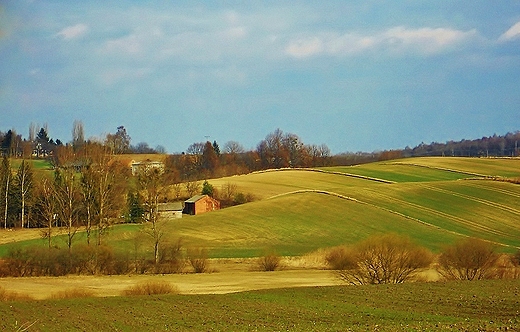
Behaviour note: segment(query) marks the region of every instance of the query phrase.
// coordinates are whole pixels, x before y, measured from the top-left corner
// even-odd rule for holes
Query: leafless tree
[[[75,120],[73,124],[72,135],[72,144],[74,148],[76,151],[81,148],[84,144],[85,143],[84,130],[83,124],[80,120]]]
[[[33,188],[33,175],[32,170],[30,164],[26,160],[22,160],[16,176],[17,183],[19,187],[20,193],[21,215],[21,228],[25,228],[26,201],[29,195]]]
[[[38,194],[38,198],[37,209],[41,218],[41,222],[43,227],[42,232],[42,237],[48,240],[48,247],[51,248],[52,241],[53,229],[55,225],[57,216],[57,204],[55,187],[55,183],[46,178],[43,178],[39,185],[37,190]]]
[[[145,212],[144,218],[147,223],[146,233],[151,237],[153,241],[154,263],[157,264],[159,260],[159,248],[164,232],[159,222],[159,213],[158,209],[160,196],[165,192],[169,184],[162,169],[148,165],[144,165],[139,171],[137,175],[138,184],[144,199],[143,204]]]
[[[58,213],[60,220],[64,223],[67,235],[67,245],[70,254],[74,237],[77,232],[79,224],[78,219],[78,215],[80,203],[79,194],[75,170],[71,167],[67,168],[63,168],[57,169],[55,173],[56,189],[56,194],[58,209]]]
[[[9,199],[9,195],[11,188],[12,177],[10,159],[4,154],[0,170],[0,177],[1,183],[0,183],[2,202],[3,208],[4,228],[7,228],[8,213]]]
[[[348,251],[352,256],[347,258],[349,262],[345,264],[345,268],[339,271],[339,274],[342,279],[353,284],[373,284],[402,283],[416,277],[417,273],[431,264],[432,260],[432,254],[425,249],[411,242],[408,238],[393,234],[378,236],[371,237],[355,245]]]
[[[447,279],[470,280],[477,280],[491,278],[497,261],[499,256],[495,251],[494,245],[481,239],[469,238],[458,242],[451,246],[445,248],[439,258],[438,272]]]

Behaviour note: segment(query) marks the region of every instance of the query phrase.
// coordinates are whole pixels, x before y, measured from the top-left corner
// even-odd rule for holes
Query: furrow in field
[[[394,202],[402,206],[409,206],[415,209],[450,220],[457,223],[465,225],[471,228],[476,229],[495,235],[508,236],[509,234],[474,222],[469,220],[436,210],[414,203],[403,200],[387,195],[369,190],[370,191],[374,192],[375,195],[382,197],[391,202]],[[430,224],[431,223],[423,222],[426,224]],[[439,227],[435,225],[431,226]]]
[[[520,210],[511,207],[506,205],[494,202],[484,199],[475,197],[470,195],[459,193],[449,190],[431,186],[425,185],[423,187],[428,189],[434,191],[462,198],[473,201],[478,203],[497,208],[501,209],[520,216]]]
[[[366,205],[370,207],[384,211],[421,224],[428,227],[432,227],[446,232],[454,235],[466,237],[467,235],[454,231],[443,228],[412,216],[378,205],[347,196],[332,192],[325,191],[321,190],[298,190],[273,196],[267,199],[272,199],[284,196],[305,193],[313,193],[329,195],[361,204]],[[392,197],[386,196],[387,199]],[[505,244],[498,243],[497,244],[503,245]],[[402,201],[403,204],[407,202]]]
[[[480,181],[474,181],[472,182],[472,186],[480,188],[486,190],[488,190],[501,193],[506,195],[518,198],[520,198],[520,193],[513,191],[501,188],[492,187],[486,186],[475,182],[482,182],[482,180]]]
[[[313,172],[329,174],[344,176],[366,180],[383,183],[392,184],[396,182],[383,179],[356,174],[343,172],[331,171],[313,168],[283,168],[279,169],[271,169],[260,171],[256,171],[249,174],[258,174],[270,172],[296,171]]]
[[[477,173],[454,169],[435,166],[425,165],[413,163],[393,162],[395,163],[390,163],[388,164],[407,166],[416,167],[420,167],[424,168],[433,169],[449,172],[458,173],[468,175],[470,175],[483,178],[496,177],[492,175],[489,175],[481,174]]]

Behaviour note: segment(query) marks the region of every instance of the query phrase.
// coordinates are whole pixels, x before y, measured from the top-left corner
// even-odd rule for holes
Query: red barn
[[[194,215],[216,210],[220,210],[220,202],[217,200],[207,195],[196,195],[185,201],[184,210],[183,212],[187,214]]]

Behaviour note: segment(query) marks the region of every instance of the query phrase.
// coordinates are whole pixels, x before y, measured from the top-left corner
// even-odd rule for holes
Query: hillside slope
[[[502,251],[515,252],[520,245],[520,185],[504,181],[507,177],[520,179],[520,159],[435,158],[413,158],[348,167],[323,168],[318,170],[302,169],[274,170],[212,180],[208,181],[217,189],[230,183],[236,185],[239,192],[252,193],[257,201],[205,214],[172,220],[164,219],[161,224],[165,243],[182,239],[184,248],[198,247],[207,249],[211,257],[254,257],[266,250],[274,250],[283,255],[301,255],[322,248],[355,242],[374,234],[392,232],[407,235],[420,244],[436,251],[459,238],[469,236],[477,237],[496,243]],[[138,244],[145,250],[150,249],[143,225],[121,225],[113,227],[105,241],[117,249],[132,252]],[[5,255],[8,248],[0,245],[0,255]],[[66,242],[56,238],[55,243],[59,245]],[[26,243],[42,243],[42,239]],[[83,241],[79,233],[76,241]]]

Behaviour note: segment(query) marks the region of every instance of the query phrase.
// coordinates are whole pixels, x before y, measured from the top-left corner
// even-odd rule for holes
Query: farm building
[[[158,209],[159,213],[162,217],[171,218],[176,218],[174,219],[182,218],[182,215],[184,207],[182,202],[172,202],[170,203],[165,203],[159,204]]]
[[[164,163],[159,161],[153,161],[149,160],[138,162],[132,160],[131,165],[132,175],[135,175],[144,170],[149,169],[159,169],[160,171],[164,171]]]
[[[217,200],[207,195],[197,195],[185,201],[184,212],[185,214],[195,215],[203,213],[220,209],[220,202]]]

